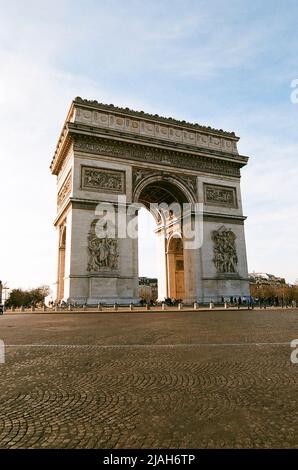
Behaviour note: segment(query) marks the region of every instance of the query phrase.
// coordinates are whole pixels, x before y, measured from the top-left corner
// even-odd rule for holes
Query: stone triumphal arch
[[[57,178],[57,214],[55,225],[57,230],[58,264],[56,298],[81,303],[95,304],[99,302],[122,303],[138,302],[138,236],[129,233],[129,227],[137,228],[137,216],[140,205],[150,209],[155,219],[159,248],[159,271],[158,286],[159,298],[171,297],[180,298],[187,302],[205,302],[249,294],[245,239],[240,187],[240,169],[248,162],[248,157],[239,155],[237,148],[238,137],[233,133],[122,108],[77,98],[72,103],[60,136],[50,170]],[[188,233],[192,233],[197,243],[189,243]]]

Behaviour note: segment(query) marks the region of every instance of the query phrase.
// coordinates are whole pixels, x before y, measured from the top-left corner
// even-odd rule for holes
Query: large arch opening
[[[148,213],[144,214],[145,209],[141,209],[139,213],[139,249],[138,253],[139,263],[139,272],[142,276],[153,277],[157,276],[158,282],[158,299],[163,300],[167,298],[184,300],[186,295],[185,279],[184,274],[184,265],[183,232],[181,225],[181,217],[183,209],[183,204],[193,202],[192,198],[187,189],[182,186],[180,182],[166,180],[160,176],[154,179],[150,179],[141,183],[135,192],[135,202],[142,203],[146,208],[154,217],[154,224],[151,216]],[[144,229],[144,224],[147,226],[150,230]]]
[[[149,209],[151,204],[158,204],[165,203],[169,205],[175,203],[181,204],[189,202],[185,194],[179,187],[174,185],[172,182],[166,181],[160,180],[162,181],[154,181],[149,183],[143,187],[138,197],[138,201],[145,205]]]
[[[159,251],[157,235],[154,233],[156,228],[156,221],[152,214],[145,208],[141,208],[138,212],[138,262],[139,284],[139,295],[141,299],[147,303],[156,301],[158,297],[158,279],[159,275],[158,270],[158,255]]]

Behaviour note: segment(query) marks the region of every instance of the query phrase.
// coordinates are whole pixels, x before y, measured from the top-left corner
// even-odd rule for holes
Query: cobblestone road
[[[298,337],[298,310],[270,311],[256,311],[133,313],[92,314],[88,313],[32,314],[3,315],[0,319],[0,337],[5,343],[6,363],[0,365],[0,448],[139,448],[146,447],[173,448],[298,447],[298,366],[290,363],[290,341]]]

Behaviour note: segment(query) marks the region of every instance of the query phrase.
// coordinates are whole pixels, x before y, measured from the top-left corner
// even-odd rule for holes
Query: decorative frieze
[[[102,168],[82,166],[81,171],[81,188],[85,190],[99,191],[104,192],[110,192],[125,193],[125,172],[123,171],[106,169]]]
[[[172,125],[174,124],[178,126],[188,127],[192,129],[201,130],[205,132],[210,132],[238,140],[234,132],[228,132],[221,129],[216,129],[209,126],[205,126],[197,123],[190,123],[185,121],[177,120],[171,117],[166,117],[160,116],[156,114],[145,113],[144,111],[138,111],[120,107],[109,104],[101,103],[96,100],[83,99],[80,97],[76,97],[74,102],[79,105],[86,105],[82,108],[79,108],[80,110],[85,112],[85,117],[89,117],[91,115],[91,111],[90,107],[96,109],[100,109],[104,112],[123,113],[127,116],[138,117],[145,118],[148,126],[153,124],[147,121],[152,119],[154,122],[167,123]],[[84,107],[88,106],[88,109]]]
[[[165,150],[158,148],[105,139],[82,135],[75,135],[74,149],[78,151],[82,151],[90,153],[117,157],[119,159],[138,161],[149,163],[153,163],[168,167],[169,166],[224,175],[240,177],[240,169],[242,165],[237,162],[213,158],[169,150]]]
[[[212,232],[213,248],[213,252],[214,256],[213,261],[215,266],[218,273],[235,273],[238,261],[236,246],[235,239],[236,241],[236,236],[232,230],[228,229],[224,226],[221,226],[218,230]]]
[[[72,172],[70,171],[60,189],[57,196],[57,206],[60,207],[66,198],[71,192],[72,182]]]
[[[154,138],[182,143],[196,147],[216,148],[234,154],[238,153],[236,144],[238,140],[234,133],[231,133],[209,127],[177,120],[170,118],[166,118],[141,112],[115,107],[111,105],[105,105],[93,101],[83,100],[78,97],[75,101],[76,109],[75,122],[97,127],[107,128],[133,134],[137,134]]]
[[[204,183],[204,201],[206,204],[217,205],[233,208],[238,208],[237,201],[237,193],[235,187],[230,187],[218,185],[208,184]]]

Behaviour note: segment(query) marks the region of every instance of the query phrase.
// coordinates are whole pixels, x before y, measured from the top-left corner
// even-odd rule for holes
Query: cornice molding
[[[238,162],[247,163],[248,157],[239,155],[237,148],[237,143],[239,139],[234,132],[226,132],[221,129],[216,129],[198,124],[160,116],[147,113],[100,103],[96,101],[84,100],[78,97],[72,103],[63,126],[50,167],[53,174],[57,175],[60,171],[62,163],[72,142],[71,135],[74,132],[109,138],[116,140],[128,141],[134,144],[147,145],[153,147],[166,148],[170,150],[214,156],[225,159],[232,159]]]
[[[227,214],[217,213],[208,212],[204,211],[203,213],[203,217],[204,221],[209,222],[216,222],[220,223],[233,224],[244,225],[244,223],[247,218],[246,216],[239,215],[239,216]]]

